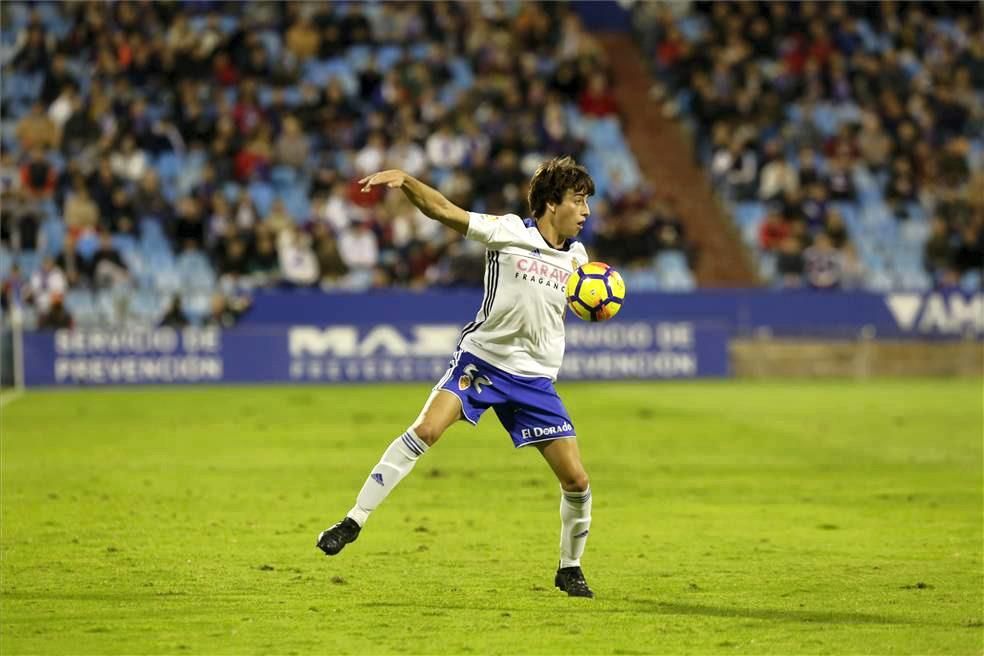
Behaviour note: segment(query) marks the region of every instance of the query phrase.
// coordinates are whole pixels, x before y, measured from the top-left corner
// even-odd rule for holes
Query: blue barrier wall
[[[217,382],[234,383],[300,382],[436,381],[445,370],[463,324],[470,320],[482,297],[471,291],[409,293],[389,291],[371,294],[260,293],[241,326],[228,330],[192,328],[180,331],[167,328],[137,331],[65,331],[24,335],[26,384],[33,386]],[[784,336],[926,338],[984,337],[984,294],[863,294],[777,293],[765,291],[708,291],[691,294],[632,294],[616,319],[596,325],[567,318],[567,348],[560,379],[653,379],[727,376],[729,338],[766,330]]]
[[[406,381],[435,381],[445,372],[459,336],[460,324],[440,323],[372,322],[359,324],[301,325],[233,329],[191,328],[180,330],[165,328],[137,331],[64,331],[28,334],[24,337],[26,381],[28,386],[201,383],[304,383]],[[572,325],[568,331],[562,380],[653,379],[719,377],[728,375],[728,338],[723,326],[685,322],[626,321],[617,323]]]
[[[940,293],[913,293],[873,294],[866,293],[780,292],[765,290],[710,290],[687,294],[632,293],[630,289],[625,306],[613,323],[636,320],[710,322],[724,325],[731,335],[744,335],[766,330],[781,336],[803,336],[856,338],[862,329],[877,336],[932,338],[962,337],[968,334],[984,335],[984,294]],[[244,323],[255,325],[274,325],[310,323],[327,325],[352,322],[423,321],[464,323],[473,317],[481,302],[481,291],[453,291],[406,292],[384,291],[362,295],[266,292],[257,293],[253,310],[244,318]]]

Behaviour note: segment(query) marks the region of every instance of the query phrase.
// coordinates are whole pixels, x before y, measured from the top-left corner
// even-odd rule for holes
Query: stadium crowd
[[[693,127],[700,156],[718,192],[735,210],[750,243],[760,251],[777,285],[823,288],[871,285],[955,288],[961,283],[979,290],[984,248],[984,20],[979,3],[810,2],[714,3],[638,3],[633,8],[636,33],[658,81],[652,92],[669,115],[680,116]],[[873,275],[880,269],[902,276],[893,280]]]
[[[618,115],[602,50],[565,5],[545,3],[385,3],[381,4],[86,2],[32,8],[5,59],[4,74],[42,82],[25,93],[4,93],[3,116],[17,123],[3,134],[1,241],[7,253],[39,253],[38,262],[23,258],[6,273],[3,300],[35,304],[45,325],[69,323],[60,302],[68,288],[102,289],[124,316],[134,290],[149,286],[180,296],[214,273],[216,284],[202,286],[192,313],[175,297],[163,320],[232,320],[247,304],[240,293],[260,285],[360,289],[389,286],[482,285],[482,249],[420,215],[400,194],[362,193],[357,180],[369,172],[395,166],[428,180],[459,205],[481,211],[526,215],[525,182],[541,159],[557,154],[581,155],[586,145],[570,122]],[[595,235],[600,254],[615,263],[648,263],[659,249],[685,249],[686,241],[671,204],[640,187],[610,191],[597,199]],[[179,280],[161,279],[176,258]],[[29,11],[20,3],[3,3],[2,12]]]

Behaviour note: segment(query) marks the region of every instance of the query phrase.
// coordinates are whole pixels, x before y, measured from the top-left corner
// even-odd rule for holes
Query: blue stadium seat
[[[248,188],[250,196],[260,216],[265,218],[269,212],[275,198],[275,190],[271,185],[264,182],[256,181],[250,183]]]
[[[100,324],[99,315],[94,296],[88,289],[72,289],[67,291],[64,302],[66,310],[72,315],[76,327],[83,328],[91,328],[96,327]]]
[[[65,233],[65,226],[63,222],[57,218],[51,218],[49,217],[42,222],[41,229],[41,233],[43,237],[44,247],[42,251],[44,255],[53,256],[57,256],[62,250]]]
[[[307,193],[303,188],[295,187],[287,191],[282,197],[286,210],[293,218],[299,224],[305,223],[309,217],[310,213],[310,202]]]
[[[24,250],[17,254],[16,260],[24,276],[29,276],[40,268],[41,258],[41,254],[36,251],[32,251]]]
[[[211,294],[206,292],[194,292],[181,295],[182,304],[182,308],[186,316],[193,325],[201,325],[208,314],[210,309]]]
[[[286,190],[297,182],[298,174],[296,170],[290,166],[280,165],[274,167],[271,172],[271,180],[275,188],[281,192]]]
[[[676,273],[690,271],[685,256],[682,252],[674,250],[661,251],[655,258],[656,270],[662,274]]]
[[[386,72],[395,65],[403,56],[403,48],[399,46],[386,45],[377,49],[376,54],[377,65],[380,71]]]
[[[962,276],[960,282],[960,286],[962,290],[968,293],[978,292],[982,291],[982,274],[980,270],[971,270]]]
[[[163,152],[156,160],[154,166],[161,180],[171,182],[175,181],[181,172],[183,164],[180,156],[173,152]]]
[[[175,261],[175,268],[180,280],[183,289],[188,290],[211,292],[215,285],[215,274],[205,255],[196,251],[191,251],[179,254]]]
[[[2,281],[8,274],[14,262],[14,257],[13,253],[0,243],[0,281]]]

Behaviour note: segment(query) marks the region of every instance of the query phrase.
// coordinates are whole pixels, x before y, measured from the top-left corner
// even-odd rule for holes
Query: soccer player
[[[465,325],[446,373],[437,383],[413,424],[390,444],[369,475],[346,517],[320,534],[316,545],[327,555],[335,555],[358,537],[369,516],[451,425],[462,419],[474,425],[485,410],[492,408],[516,447],[533,446],[541,453],[560,482],[561,552],[554,585],[572,597],[594,597],[579,566],[591,523],[591,493],[588,476],[581,461],[574,426],[553,385],[564,355],[565,282],[574,270],[589,260],[582,244],[576,240],[589,214],[587,198],[594,193],[594,183],[587,171],[567,156],[542,163],[531,179],[528,198],[532,218],[524,219],[514,215],[495,216],[464,211],[432,188],[400,170],[387,170],[362,178],[363,192],[379,185],[401,190],[425,215],[486,246],[483,301],[473,321]]]

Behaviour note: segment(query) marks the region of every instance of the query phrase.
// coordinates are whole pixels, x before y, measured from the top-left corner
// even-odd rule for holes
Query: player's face
[[[555,219],[555,227],[564,239],[577,236],[582,230],[590,211],[586,193],[568,189],[565,193],[561,203],[556,206]]]

